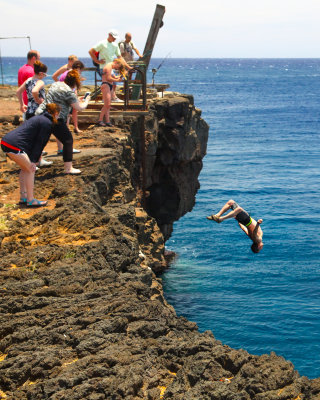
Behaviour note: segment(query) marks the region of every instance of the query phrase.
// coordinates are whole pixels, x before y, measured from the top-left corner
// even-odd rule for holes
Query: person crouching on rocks
[[[1,147],[8,157],[18,164],[21,169],[19,178],[20,184],[20,204],[30,207],[43,207],[47,205],[47,201],[40,201],[34,198],[34,184],[36,165],[39,161],[43,150],[47,143],[52,132],[53,126],[57,124],[57,119],[61,108],[55,104],[47,104],[46,109],[41,115],[32,117],[17,128],[5,135],[1,141]]]
[[[103,108],[101,110],[98,123],[96,124],[99,126],[103,126],[112,127],[112,124],[110,122],[110,110],[111,102],[113,87],[113,83],[122,81],[126,74],[126,70],[124,65],[121,60],[115,59],[114,61],[109,63],[103,68],[101,90],[103,98],[104,104]],[[119,71],[121,75],[115,76],[112,72],[113,69]],[[103,120],[105,117],[105,123]]]
[[[67,75],[64,82],[54,82],[49,89],[45,100],[38,108],[36,112],[37,115],[41,114],[45,109],[47,103],[54,103],[59,105],[61,110],[59,115],[58,122],[53,128],[53,133],[58,140],[63,143],[63,150],[62,152],[65,170],[65,174],[79,174],[82,172],[78,169],[72,167],[73,153],[81,151],[73,149],[73,137],[67,125],[67,119],[72,108],[81,111],[86,108],[90,100],[90,96],[87,97],[85,101],[80,101],[72,89],[80,89],[81,83],[79,71],[74,70],[70,70]]]

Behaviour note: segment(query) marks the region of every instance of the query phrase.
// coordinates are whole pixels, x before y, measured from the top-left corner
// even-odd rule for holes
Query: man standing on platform
[[[34,50],[30,50],[27,55],[27,63],[21,67],[18,71],[18,86],[20,87],[26,80],[34,75],[34,65],[35,61],[40,60],[40,54],[38,51]],[[26,91],[24,91],[23,94],[23,101],[26,106],[28,104],[28,100]]]
[[[121,55],[126,61],[133,61],[134,59],[134,55],[133,50],[138,56],[138,57],[142,58],[142,56],[139,51],[134,45],[132,41],[132,37],[131,33],[126,33],[125,38],[125,40],[121,41],[119,44]]]
[[[127,70],[130,70],[131,68],[126,62],[121,55],[119,47],[115,42],[118,36],[118,32],[115,30],[111,30],[108,35],[108,38],[97,43],[89,50],[89,54],[92,59],[94,64],[99,64],[100,68],[100,76],[104,67],[109,63],[114,61],[114,59],[120,59],[124,65]],[[115,94],[115,85],[113,85],[112,96],[112,101],[120,101]],[[97,58],[97,53],[99,53],[99,58]]]

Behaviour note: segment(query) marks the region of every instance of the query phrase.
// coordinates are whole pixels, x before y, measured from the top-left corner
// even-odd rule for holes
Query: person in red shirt
[[[26,80],[34,75],[34,65],[35,61],[40,60],[40,53],[36,50],[30,50],[27,55],[27,63],[21,67],[18,71],[18,86],[20,87]],[[24,91],[23,94],[23,101],[26,106],[28,104],[28,100],[26,91]]]

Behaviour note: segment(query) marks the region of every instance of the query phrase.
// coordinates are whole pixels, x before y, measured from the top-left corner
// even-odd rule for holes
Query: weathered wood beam
[[[157,37],[159,30],[163,24],[163,18],[165,11],[165,7],[157,4],[153,19],[145,46],[143,54],[147,55],[141,59],[145,64],[147,70],[152,54],[153,50]]]

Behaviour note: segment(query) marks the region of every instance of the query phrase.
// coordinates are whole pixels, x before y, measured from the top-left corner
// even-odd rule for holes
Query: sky
[[[133,42],[142,53],[157,3],[165,6],[164,26],[160,29],[152,57],[165,58],[169,52],[172,58],[316,58],[320,57],[319,45],[320,33],[320,0],[168,0],[164,1],[142,0],[122,0],[118,2],[102,0],[43,0],[0,0],[1,19],[0,37],[30,36],[32,48],[40,51],[42,57],[61,57],[75,54],[79,57],[87,57],[89,49],[100,40],[105,39],[110,29],[117,29],[122,39],[127,31],[132,32]],[[29,49],[29,45],[26,39],[4,39],[0,41],[1,56],[25,56]]]

